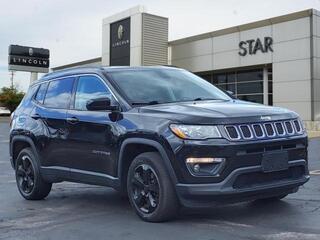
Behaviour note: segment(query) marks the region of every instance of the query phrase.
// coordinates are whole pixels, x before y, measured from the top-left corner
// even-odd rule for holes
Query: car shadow
[[[183,208],[181,216],[184,220],[191,219],[202,219],[204,218],[214,220],[219,220],[223,219],[225,220],[240,221],[244,219],[260,218],[262,216],[269,217],[267,216],[272,216],[286,212],[294,211],[294,207],[288,202],[284,200],[276,201],[271,201],[269,202],[260,200],[258,201],[254,201],[237,203],[233,204],[218,204],[215,206],[208,208],[196,208],[192,209],[188,208]]]
[[[127,216],[128,212],[131,212],[134,217],[134,212],[129,203],[128,198],[122,196],[116,191],[110,188],[83,185],[81,184],[68,184],[64,187],[63,185],[54,187],[52,192],[46,200],[46,206],[51,205],[51,207],[62,206],[72,211],[76,209],[78,214],[92,212],[106,213],[106,215],[111,212],[119,215],[123,214]],[[272,201],[268,202],[264,201],[260,201],[246,202],[234,204],[221,204],[208,208],[181,208],[177,219],[173,221],[194,222],[201,221],[205,219],[212,221],[224,221],[241,222],[247,220],[251,220],[263,216],[266,218],[287,214],[295,211],[294,206],[289,202],[285,200],[280,201]]]

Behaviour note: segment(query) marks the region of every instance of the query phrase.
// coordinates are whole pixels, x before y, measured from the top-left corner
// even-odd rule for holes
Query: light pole
[[[30,84],[38,79],[38,73],[36,72],[31,72],[30,79]]]
[[[14,87],[14,77],[15,73],[16,72],[12,71],[10,73],[11,78],[10,76],[11,85],[11,89],[15,88]]]

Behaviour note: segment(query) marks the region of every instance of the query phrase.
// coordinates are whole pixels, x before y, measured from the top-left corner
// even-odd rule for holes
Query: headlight
[[[201,140],[211,138],[221,138],[221,135],[217,127],[218,126],[198,125],[185,125],[171,124],[170,127],[171,130],[174,134],[183,139],[188,139]]]

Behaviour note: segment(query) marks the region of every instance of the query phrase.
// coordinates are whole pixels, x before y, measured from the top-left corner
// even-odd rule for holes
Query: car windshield
[[[177,69],[142,69],[138,70],[120,70],[112,71],[110,74],[114,81],[129,100],[131,105],[141,105],[167,103],[189,101],[214,100],[230,100],[231,98],[226,94],[205,80],[185,70]]]

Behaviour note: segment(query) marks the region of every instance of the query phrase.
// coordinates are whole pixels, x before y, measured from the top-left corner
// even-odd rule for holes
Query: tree
[[[24,96],[24,93],[20,91],[15,87],[3,87],[0,91],[0,104],[8,109],[12,113],[17,107],[20,103]]]

